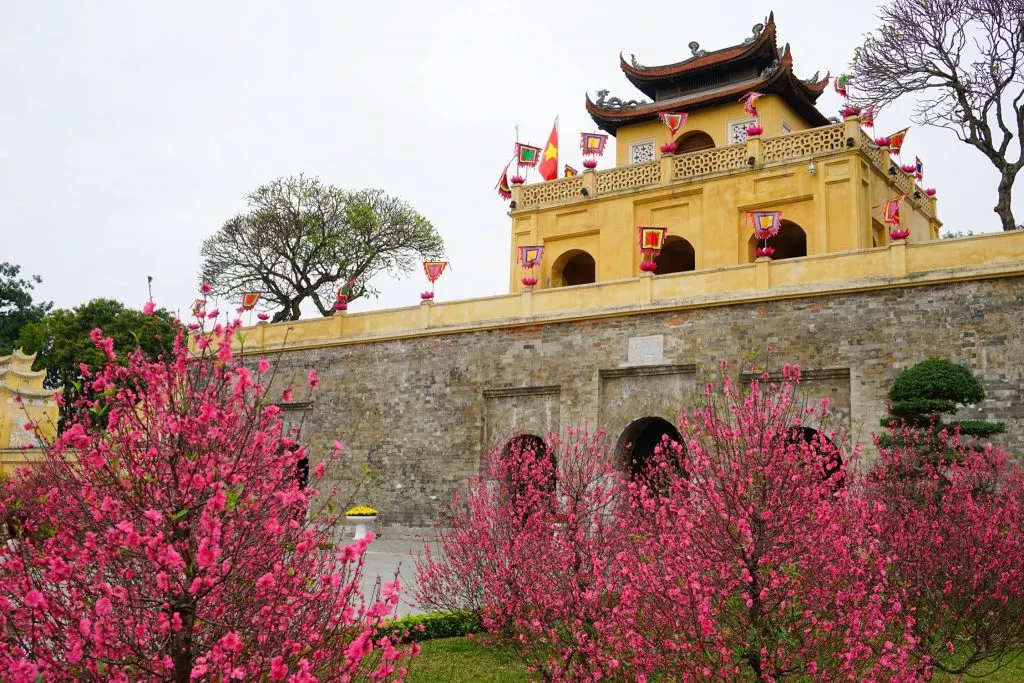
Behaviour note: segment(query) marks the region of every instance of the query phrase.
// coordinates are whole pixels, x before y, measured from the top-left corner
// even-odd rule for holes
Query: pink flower
[[[42,594],[37,590],[34,589],[27,592],[24,598],[24,603],[29,607],[34,609],[38,608],[43,610],[46,606],[46,601]]]
[[[321,479],[325,472],[326,467],[325,463],[322,461],[315,466],[314,471],[314,475],[317,479]]]
[[[196,561],[197,565],[201,568],[206,568],[210,567],[215,563],[217,555],[215,544],[212,543],[209,538],[203,538],[200,542],[197,554]]]
[[[265,312],[261,312],[257,314],[257,318],[262,321],[264,321],[268,320],[270,316],[266,313]]]
[[[264,590],[272,590],[276,585],[276,579],[272,573],[268,572],[259,578],[256,583],[257,587]]]
[[[191,330],[197,330],[201,327],[199,323],[192,322],[194,323],[188,323],[188,328]]]
[[[260,374],[266,373],[271,368],[270,364],[268,360],[264,358],[259,360],[257,365],[257,369]]]
[[[286,403],[292,402],[293,398],[293,387],[286,387],[282,392],[282,401]]]
[[[219,643],[224,649],[232,652],[239,653],[243,650],[243,643],[237,632],[229,632],[219,639]]]
[[[215,308],[214,309],[210,311],[207,315],[208,320],[209,319],[214,319],[218,317],[219,315],[219,309]]]
[[[151,300],[145,303],[142,310],[143,314],[150,316],[154,315],[155,309],[155,303]]]
[[[200,288],[201,293],[206,294],[210,294],[213,290],[212,284],[203,282]]]
[[[320,380],[315,369],[310,369],[307,375],[308,382],[311,388],[316,388],[320,384]]]
[[[95,604],[95,610],[98,615],[103,616],[111,613],[112,609],[112,605],[110,600],[105,596],[98,599]]]
[[[284,681],[288,675],[288,666],[286,665],[282,656],[276,656],[271,659],[270,681]]]

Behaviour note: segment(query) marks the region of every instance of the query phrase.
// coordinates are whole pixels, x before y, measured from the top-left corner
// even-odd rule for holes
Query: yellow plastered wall
[[[691,112],[680,135],[695,131],[703,131],[713,139],[717,148],[728,144],[728,132],[730,125],[749,119],[737,97],[737,102],[729,104]],[[778,95],[770,94],[759,99],[757,103],[758,114],[767,137],[781,135],[783,123],[787,123],[793,132],[806,129],[811,126]],[[651,121],[625,126],[618,130],[616,136],[616,166],[628,166],[630,146],[638,142],[654,140],[656,151],[663,144],[672,141],[666,126],[656,119]]]
[[[58,410],[53,392],[42,387],[47,373],[30,369],[35,357],[16,351],[11,355],[0,357],[0,475],[10,474],[15,468],[39,458],[41,452],[37,449],[24,450],[21,446],[34,442],[33,437],[23,428],[26,423],[38,423],[40,436],[45,439],[52,439],[56,432]]]

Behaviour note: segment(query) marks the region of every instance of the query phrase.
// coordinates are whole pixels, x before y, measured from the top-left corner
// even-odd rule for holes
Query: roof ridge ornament
[[[763,23],[756,23],[752,28],[752,35],[749,37],[743,40],[742,44],[749,44],[753,42],[759,38],[762,31],[764,30],[765,26]]]
[[[700,44],[696,41],[691,41],[688,45],[692,53],[693,57],[701,57],[705,56],[709,53],[705,50],[700,49]]]
[[[820,81],[820,69],[814,73],[814,75],[807,79],[802,79],[803,83],[817,85]]]
[[[630,61],[632,66],[638,69],[646,69],[647,67],[638,62],[636,58],[634,53],[630,53]]]
[[[604,108],[629,108],[651,103],[646,101],[632,100],[624,101],[617,97],[608,98],[609,91],[606,89],[602,89],[595,92],[598,98],[595,103],[598,106]]]
[[[759,78],[763,78],[776,71],[780,67],[781,63],[780,58],[776,57],[771,63],[760,72]]]

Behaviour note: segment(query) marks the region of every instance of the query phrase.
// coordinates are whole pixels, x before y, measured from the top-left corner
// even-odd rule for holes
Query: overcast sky
[[[639,96],[618,68],[619,51],[650,65],[683,60],[693,39],[709,50],[739,43],[774,8],[781,43],[791,42],[798,76],[844,71],[863,34],[876,27],[875,2],[821,4],[816,0],[776,0],[771,5],[746,0],[712,3],[572,2],[334,1],[0,1],[0,257],[44,278],[36,294],[68,308],[103,295],[139,308],[146,299],[146,275],[152,275],[157,304],[185,312],[195,293],[200,245],[227,218],[245,209],[244,194],[274,177],[304,172],[345,188],[378,187],[407,200],[433,222],[443,236],[452,268],[437,284],[438,301],[507,292],[510,221],[493,187],[510,155],[517,123],[524,141],[542,146],[556,115],[560,115],[562,161],[579,167],[578,131],[595,129],[584,108],[584,93],[604,88],[625,99]],[[984,158],[943,130],[914,127],[907,138],[905,157],[922,156],[926,185],[938,188],[940,217],[951,230],[995,231],[995,172]],[[427,281],[419,270],[401,281],[379,279],[380,299],[356,302],[352,311],[417,304]],[[889,133],[907,124],[896,108],[880,113],[877,130]],[[831,88],[818,102],[825,115],[836,115],[841,102]],[[1023,191],[1016,192],[1015,209],[1024,215]]]

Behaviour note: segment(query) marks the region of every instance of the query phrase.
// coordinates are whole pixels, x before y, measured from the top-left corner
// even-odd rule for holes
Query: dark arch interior
[[[552,493],[556,490],[557,482],[557,467],[553,453],[547,443],[542,437],[532,434],[523,434],[512,438],[504,445],[503,454],[506,458],[511,453],[516,452],[520,453],[528,451],[536,454],[538,458],[545,458],[551,463],[550,472],[550,478],[546,481],[540,483],[542,489]]]
[[[844,484],[842,475],[835,477],[841,471],[843,462],[840,450],[832,440],[817,430],[809,427],[794,427],[791,433],[791,441],[795,443],[803,442],[812,445],[819,445],[822,451],[821,455],[822,459],[821,472],[824,480],[833,480],[833,487],[838,488]]]
[[[710,135],[703,131],[695,130],[681,134],[676,140],[676,153],[678,154],[699,151],[707,149],[711,149],[715,147],[714,141]]]
[[[666,436],[669,441],[682,444],[681,435],[675,427],[665,419],[654,417],[648,417],[636,420],[625,429],[620,437],[617,450],[622,454],[629,469],[631,479],[638,480],[646,474],[656,447],[662,444]]]
[[[682,237],[671,236],[666,239],[664,247],[655,260],[657,267],[656,274],[664,274],[691,271],[695,270],[695,251],[691,243]]]
[[[767,240],[767,244],[774,249],[773,260],[778,260],[803,257],[807,255],[807,244],[805,232],[798,224],[782,219],[779,232]],[[750,261],[754,260],[756,247],[762,246],[762,241],[757,239],[752,234],[749,244],[749,251]]]
[[[560,281],[560,286],[571,286],[596,283],[596,264],[594,258],[588,253],[578,249],[563,255],[556,263],[554,268],[555,274]]]

